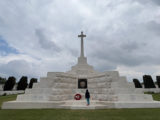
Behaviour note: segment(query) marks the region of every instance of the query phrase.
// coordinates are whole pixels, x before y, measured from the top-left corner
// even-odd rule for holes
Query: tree
[[[31,78],[29,85],[29,88],[32,88],[33,87],[33,83],[37,83],[37,79],[35,78]]]
[[[149,75],[144,75],[143,77],[144,87],[147,88],[156,88],[156,87],[151,76]]]
[[[18,83],[17,88],[17,90],[25,90],[27,88],[28,84],[28,82],[27,84],[28,80],[27,76],[22,76]]]
[[[6,78],[4,78],[0,77],[0,84],[5,84],[6,80]]]
[[[156,76],[156,81],[159,88],[160,88],[160,76]]]
[[[137,88],[142,88],[142,86],[138,79],[133,79],[133,81],[136,89]]]
[[[5,90],[3,91],[12,90],[16,82],[16,78],[12,76],[10,77],[9,77],[7,81],[6,81],[3,89]]]

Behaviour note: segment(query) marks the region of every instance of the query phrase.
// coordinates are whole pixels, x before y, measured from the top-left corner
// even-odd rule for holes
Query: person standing
[[[87,106],[90,105],[90,94],[87,88],[85,95],[85,97],[87,101]]]

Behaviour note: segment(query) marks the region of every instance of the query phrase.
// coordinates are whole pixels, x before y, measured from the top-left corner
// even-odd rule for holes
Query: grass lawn
[[[39,109],[37,110],[0,110],[0,120],[160,120],[160,109],[114,109],[96,110],[73,110],[55,109]],[[16,97],[16,95],[12,95],[10,96],[1,96],[0,99],[0,105],[1,105],[3,101],[14,100]]]
[[[153,99],[157,101],[160,101],[160,93],[154,93],[156,94],[152,94]]]

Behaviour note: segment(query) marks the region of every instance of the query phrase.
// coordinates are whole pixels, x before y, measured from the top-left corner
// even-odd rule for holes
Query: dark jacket
[[[88,90],[86,90],[85,97],[86,98],[90,98],[90,92],[89,94]]]

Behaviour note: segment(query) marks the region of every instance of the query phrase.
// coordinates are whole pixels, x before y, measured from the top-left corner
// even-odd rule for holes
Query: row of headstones
[[[12,76],[10,76],[4,83],[3,90],[5,91],[9,91],[13,90],[14,86],[17,85],[16,88],[16,90],[25,90],[28,86],[28,88],[32,88],[34,82],[35,84],[37,81],[37,79],[35,78],[31,78],[29,84],[28,83],[28,77],[26,76],[22,76],[19,81],[20,82],[16,83],[16,78]]]
[[[143,79],[144,88],[156,88],[156,86],[151,76],[149,75],[145,75],[144,74]],[[142,83],[139,83],[141,82],[137,79],[133,79],[133,81],[136,89],[137,88],[143,88]],[[160,87],[160,76],[156,76],[156,83],[158,87],[159,89]]]

